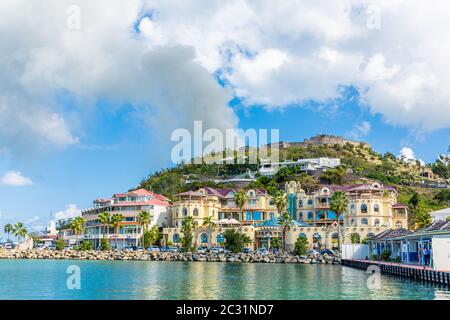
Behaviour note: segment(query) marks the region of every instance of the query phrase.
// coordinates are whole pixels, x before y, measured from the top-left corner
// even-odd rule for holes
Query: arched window
[[[320,234],[318,233],[314,233],[313,236],[313,243],[317,243],[320,242],[321,238]]]
[[[298,236],[298,238],[307,238],[306,234],[304,233],[300,233]]]
[[[179,243],[180,239],[178,232],[177,234],[176,232],[173,236],[173,243]]]
[[[308,220],[313,220],[314,219],[314,215],[313,212],[308,212]]]
[[[208,243],[208,235],[206,233],[202,233],[201,236],[201,243]]]
[[[224,238],[223,234],[218,234],[216,238],[216,242],[220,244],[223,243],[224,243]]]
[[[253,191],[250,191],[249,193],[249,197],[254,197],[254,195]]]
[[[380,223],[379,219],[375,219],[374,224],[374,226],[378,227],[379,225],[380,227]]]
[[[355,213],[356,209],[355,205],[353,204],[351,204],[351,213]]]
[[[353,219],[351,219],[351,223],[349,223],[353,226],[355,224],[355,220]]]
[[[269,217],[270,215],[270,219],[274,219],[274,217],[275,217],[273,212],[270,212]]]
[[[370,232],[370,233],[367,234],[367,238],[371,238],[375,236],[375,234]]]
[[[313,205],[313,200],[312,199],[308,199],[308,202],[307,202],[309,206]]]
[[[302,199],[299,199],[298,203],[298,207],[301,207],[299,208],[303,207],[303,203]]]
[[[379,210],[379,205],[378,204],[374,204],[374,212],[377,212],[378,214]]]
[[[303,220],[303,213],[301,212],[299,212],[299,220]]]
[[[361,207],[361,213],[367,213],[368,211],[367,205],[366,204],[362,204]]]
[[[198,216],[199,212],[198,213],[198,208],[194,208],[193,210],[193,214],[194,216]]]
[[[182,211],[184,217],[186,217],[188,213],[188,212],[187,208],[183,208]]]
[[[402,222],[401,221],[397,221],[396,224],[396,228],[402,228]]]
[[[361,224],[364,225],[368,225],[368,220],[366,218],[362,218],[361,220]]]

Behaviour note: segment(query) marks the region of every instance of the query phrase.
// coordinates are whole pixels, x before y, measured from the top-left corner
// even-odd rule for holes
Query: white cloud
[[[30,6],[27,0],[3,0],[0,4],[0,56],[0,113],[0,149],[3,153],[13,150],[28,150],[29,146],[68,146],[78,143],[85,113],[100,99],[120,103],[130,102],[135,106],[137,115],[166,141],[172,128],[192,126],[192,120],[203,120],[205,128],[212,127],[220,129],[237,127],[238,119],[228,104],[233,95],[241,97],[246,105],[259,104],[274,108],[315,100],[325,102],[340,96],[339,86],[356,86],[371,112],[383,115],[387,123],[404,126],[423,132],[450,126],[450,65],[450,38],[448,26],[450,3],[443,0],[435,1],[432,6],[420,0],[385,0],[376,2],[381,14],[381,30],[367,28],[366,8],[373,3],[367,0],[284,1],[276,4],[270,0],[190,1],[160,0],[146,1],[101,0],[97,1],[79,0],[41,1]],[[67,8],[74,4],[81,8],[81,30],[72,30],[67,27]],[[74,101],[69,108],[56,98],[64,92],[73,97]],[[220,86],[213,78],[216,71],[227,84],[227,89]],[[138,17],[143,12],[151,13],[138,23]],[[141,34],[132,33],[135,26]]]
[[[370,122],[366,121],[362,121],[361,123],[354,125],[352,131],[350,131],[347,135],[352,138],[355,139],[360,139],[366,136],[370,133],[372,127]]]
[[[403,147],[400,151],[400,153],[397,158],[403,160],[404,162],[411,163],[415,163],[416,161],[417,160],[421,163],[421,165],[425,165],[425,162],[422,160],[421,159],[416,159],[415,153],[414,152],[411,148],[407,147]]]
[[[31,179],[22,175],[21,172],[17,171],[7,171],[4,175],[0,177],[0,185],[17,187],[20,186],[26,186],[31,185],[33,184]]]
[[[54,216],[56,220],[64,219],[73,218],[80,215],[81,213],[81,209],[78,208],[76,204],[68,204],[65,209],[61,211],[56,212]]]

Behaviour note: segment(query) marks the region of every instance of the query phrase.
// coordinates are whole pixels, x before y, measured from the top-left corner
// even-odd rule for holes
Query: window
[[[402,222],[401,221],[397,221],[396,224],[396,228],[402,228]]]
[[[199,212],[198,213],[198,208],[194,208],[193,213],[194,216],[198,216]]]
[[[298,220],[299,218],[299,220],[303,220],[303,213],[301,212],[299,212]]]
[[[362,204],[361,207],[361,213],[367,213],[368,211],[367,205],[366,204]]]
[[[249,193],[249,197],[254,197],[254,194],[251,190]]]
[[[366,218],[362,218],[364,219],[361,219],[361,224],[364,225],[368,225],[368,220]]]
[[[218,244],[219,243],[224,243],[224,238],[223,234],[218,234],[216,238]]]
[[[301,198],[298,202],[298,207],[303,207],[303,202]]]
[[[312,199],[308,199],[308,202],[307,202],[309,206],[313,205],[313,200]]]
[[[274,213],[272,212],[270,212],[269,217],[270,215],[270,219],[274,219]]]
[[[208,243],[208,235],[206,233],[202,233],[201,236],[201,243]]]
[[[351,213],[355,213],[356,209],[355,205],[353,203],[351,206]]]
[[[176,232],[173,236],[173,243],[178,243],[180,240],[179,234],[177,233]]]
[[[380,226],[380,222],[379,219],[375,219],[374,224],[377,228],[378,227]]]
[[[371,238],[375,236],[375,234],[370,232],[370,233],[367,234],[367,238]]]
[[[308,220],[313,220],[314,216],[313,217],[313,212],[308,212]]]
[[[183,208],[182,210],[184,218],[185,217],[186,217],[188,213],[188,212],[187,208]]]
[[[380,205],[376,204],[374,206],[374,212],[379,212],[379,206]]]
[[[179,210],[177,207],[176,212],[176,216],[179,217]]]
[[[316,243],[320,242],[321,238],[320,234],[318,233],[314,233],[313,236],[313,242]]]

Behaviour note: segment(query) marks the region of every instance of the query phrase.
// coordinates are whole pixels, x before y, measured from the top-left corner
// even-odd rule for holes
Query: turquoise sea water
[[[321,300],[330,299],[450,299],[450,291],[446,288],[389,276],[381,275],[381,290],[369,290],[366,285],[368,276],[364,271],[336,265],[254,264],[130,261],[78,261],[56,260],[0,260],[0,299],[317,299]],[[65,272],[70,265],[79,265],[81,289],[67,289],[66,280],[70,275]]]

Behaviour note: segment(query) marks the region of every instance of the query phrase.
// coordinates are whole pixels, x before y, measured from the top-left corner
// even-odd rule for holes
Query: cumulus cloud
[[[193,120],[203,120],[205,128],[231,129],[238,125],[238,119],[227,103],[235,96],[240,97],[245,105],[262,105],[268,108],[281,108],[309,101],[326,102],[340,97],[342,85],[358,88],[363,102],[372,113],[383,115],[386,122],[423,132],[450,127],[450,64],[450,38],[447,27],[450,5],[446,0],[435,1],[432,6],[420,0],[377,0],[375,12],[380,12],[380,29],[368,28],[368,7],[374,3],[367,0],[284,1],[275,5],[270,0],[190,1],[161,0],[143,1],[100,0],[95,2],[84,0],[41,1],[32,5],[27,0],[3,0],[0,4],[0,56],[0,113],[0,151],[28,150],[29,146],[69,146],[79,142],[78,118],[85,108],[94,108],[96,101],[105,100],[118,104],[132,103],[137,115],[167,142],[171,129],[191,126]],[[71,28],[68,22],[74,13],[66,10],[74,4],[80,9],[80,28]],[[74,97],[74,103],[69,107],[57,99],[64,92]],[[217,83],[219,77],[224,87]]]
[[[147,5],[153,16],[142,21],[143,36],[148,38],[149,46],[165,44],[181,44],[195,47],[198,62],[211,72],[219,70],[222,77],[246,105],[261,104],[269,108],[283,107],[311,100],[327,102],[340,96],[339,86],[355,86],[359,91],[363,101],[372,112],[383,115],[386,122],[395,125],[407,126],[425,132],[450,126],[450,92],[446,89],[450,84],[450,72],[447,58],[450,54],[450,37],[447,26],[450,13],[450,4],[443,0],[435,2],[432,6],[420,0],[377,1],[359,0],[333,1],[284,1],[274,6],[272,1],[210,1],[206,4],[200,1],[188,1],[180,5],[178,0],[154,0]],[[369,20],[374,18],[380,20],[380,28],[370,28]]]
[[[76,204],[68,204],[65,209],[60,211],[56,212],[54,216],[56,220],[64,219],[73,218],[80,215],[81,213],[81,211]]]
[[[16,187],[21,186],[28,186],[33,184],[31,179],[22,175],[22,173],[18,171],[7,171],[4,175],[0,177],[0,185]]]
[[[232,98],[231,91],[220,86],[214,77],[205,67],[198,63],[196,53],[192,46],[174,43],[163,46],[150,46],[142,38],[144,34],[158,42],[155,32],[159,26],[152,27],[150,22],[138,24],[143,30],[142,35],[134,30],[142,11],[143,1],[100,0],[95,2],[84,0],[73,1],[65,0],[56,2],[47,0],[32,4],[22,0],[15,1],[5,0],[0,3],[1,26],[0,67],[3,71],[0,80],[0,147],[11,151],[26,150],[31,146],[65,147],[78,143],[78,124],[86,109],[95,107],[97,101],[109,101],[119,105],[130,102],[135,108],[136,116],[156,130],[165,141],[170,137],[169,132],[172,128],[192,126],[192,120],[203,120],[205,127],[224,129],[237,127],[237,118],[228,103]],[[74,98],[69,107],[59,100],[64,93]]]
[[[398,155],[398,159],[401,159],[402,161],[411,163],[416,161],[417,160],[423,165],[425,164],[423,160],[419,159],[416,159],[416,157],[414,151],[409,147],[404,147],[400,150],[400,154]]]

